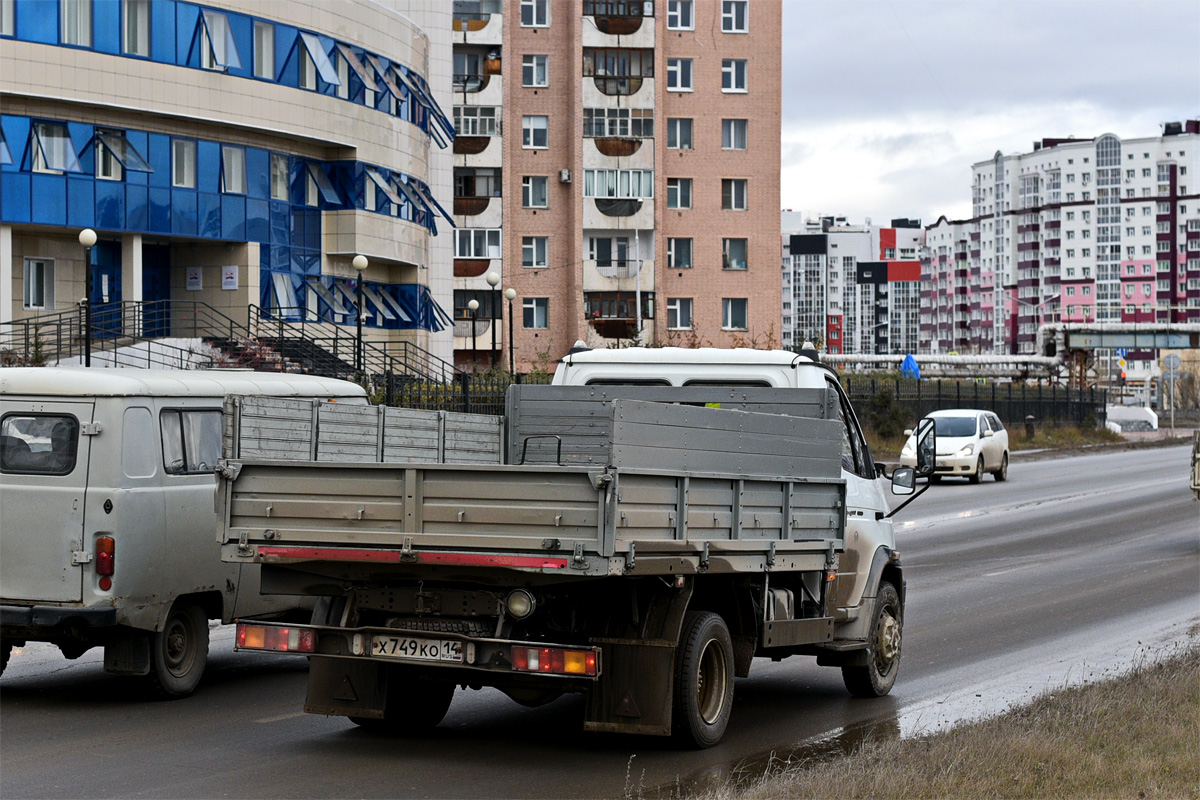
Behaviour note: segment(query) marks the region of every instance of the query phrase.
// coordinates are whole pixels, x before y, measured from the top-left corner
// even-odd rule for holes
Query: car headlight
[[[955,454],[958,456],[969,456],[973,454],[974,448],[974,443],[972,443],[967,445],[961,449]]]

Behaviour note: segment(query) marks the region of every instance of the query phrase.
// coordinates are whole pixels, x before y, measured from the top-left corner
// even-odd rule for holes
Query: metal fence
[[[501,415],[505,413],[505,397],[508,387],[514,383],[549,383],[553,375],[546,373],[510,376],[506,373],[459,373],[453,381],[444,383],[416,380],[403,376],[393,378],[390,395],[390,405],[416,409],[454,411],[468,413]]]
[[[1089,425],[1102,426],[1106,420],[1107,391],[1092,389],[1075,389],[1062,386],[944,380],[921,380],[847,375],[842,378],[843,385],[861,417],[864,408],[885,389],[890,389],[899,405],[915,420],[935,410],[957,408],[974,408],[992,411],[1007,424],[1021,424],[1030,415],[1040,424],[1059,425]]]

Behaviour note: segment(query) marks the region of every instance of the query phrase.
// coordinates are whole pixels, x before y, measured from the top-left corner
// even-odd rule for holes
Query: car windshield
[[[936,435],[940,437],[957,437],[974,436],[976,432],[976,417],[934,417]]]

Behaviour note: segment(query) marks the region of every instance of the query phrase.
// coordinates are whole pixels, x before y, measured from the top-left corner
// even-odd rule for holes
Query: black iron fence
[[[484,414],[502,415],[505,411],[505,397],[508,387],[514,383],[549,383],[552,376],[546,373],[510,376],[506,373],[461,373],[451,382],[442,383],[398,377],[393,379],[389,394],[390,405],[427,410],[442,410]]]

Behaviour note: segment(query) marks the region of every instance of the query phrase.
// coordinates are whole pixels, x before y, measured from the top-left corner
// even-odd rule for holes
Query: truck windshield
[[[0,423],[0,472],[13,473],[56,475],[67,475],[75,469],[79,432],[79,423],[73,416],[38,414],[21,415],[11,414],[5,416]]]
[[[977,431],[977,418],[973,417],[933,417],[935,424],[935,432],[938,437],[957,437],[974,436]]]

